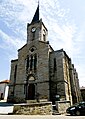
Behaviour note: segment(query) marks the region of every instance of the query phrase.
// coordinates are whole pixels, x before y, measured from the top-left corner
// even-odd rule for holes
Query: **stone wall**
[[[60,97],[60,98],[64,98],[65,100],[65,84],[64,80],[63,67],[63,53],[60,51],[56,51],[51,53],[50,54],[50,69],[49,67],[50,73],[50,77],[51,85],[50,83],[51,95],[51,100],[54,100],[54,96],[57,95],[61,96]]]
[[[34,39],[34,41],[27,45],[27,44],[20,49],[18,51],[17,69],[16,81],[14,85],[14,69],[12,66],[11,71],[12,71],[11,75],[11,79],[10,77],[12,83],[10,87],[9,93],[10,92],[12,92],[15,94],[11,96],[11,93],[9,94],[9,98],[14,98],[15,96],[15,100],[16,102],[21,102],[26,99],[27,97],[28,92],[26,91],[29,91],[25,89],[27,89],[29,85],[30,84],[34,84],[35,86],[35,96],[37,92],[38,93],[39,93],[42,99],[42,97],[44,97],[49,99],[49,44],[46,43],[41,41],[35,41]],[[30,56],[36,54],[37,58],[37,65],[36,70],[35,72],[33,68],[31,71],[29,67],[27,72],[26,67],[26,59],[28,55]],[[35,48],[35,49],[32,53],[30,50],[31,48]],[[29,80],[29,78],[30,76],[34,78],[34,80]],[[20,98],[20,100],[18,101],[18,98]],[[21,99],[22,101],[20,101]],[[30,65],[30,62],[29,63]],[[29,81],[29,84],[28,83]],[[12,90],[13,88],[13,91]]]
[[[70,101],[56,101],[56,105],[57,111],[61,114],[66,113],[66,109],[71,106]]]
[[[55,97],[54,96],[54,95],[58,95],[60,96],[60,100],[70,100],[72,102],[71,88],[70,81],[69,66],[69,60],[70,60],[69,58],[63,49],[57,51],[55,51],[51,53],[50,54],[50,81],[52,82],[50,86],[51,92],[51,98]],[[57,99],[56,101],[58,101]]]
[[[19,104],[15,104],[14,107],[13,112],[14,114],[18,114],[22,115],[20,114],[25,115],[52,115],[52,103],[50,102],[42,102],[38,103],[34,103],[28,104],[29,103]]]

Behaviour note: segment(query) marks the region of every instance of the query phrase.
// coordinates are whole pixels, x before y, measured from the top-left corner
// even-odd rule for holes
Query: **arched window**
[[[30,70],[32,70],[33,66],[33,56],[31,54],[30,59]]]
[[[34,57],[34,70],[38,69],[37,68],[37,54],[35,54]]]
[[[36,71],[37,67],[37,54],[32,54],[28,56],[27,55],[26,64],[26,69],[28,72],[28,68],[31,72],[32,70]]]
[[[27,68],[29,68],[29,56],[27,56]]]

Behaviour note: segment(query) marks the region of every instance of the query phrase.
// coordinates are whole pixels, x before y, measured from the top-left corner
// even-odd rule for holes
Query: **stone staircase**
[[[53,110],[52,116],[53,115],[60,115],[60,114],[57,110]]]
[[[60,115],[60,114],[56,108],[56,105],[52,105],[53,112],[52,115]]]

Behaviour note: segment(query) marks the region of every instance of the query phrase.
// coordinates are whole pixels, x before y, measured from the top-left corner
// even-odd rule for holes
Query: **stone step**
[[[26,100],[26,103],[37,103],[37,101],[35,100]]]
[[[58,111],[54,110],[53,111],[52,115],[60,115],[60,113]]]

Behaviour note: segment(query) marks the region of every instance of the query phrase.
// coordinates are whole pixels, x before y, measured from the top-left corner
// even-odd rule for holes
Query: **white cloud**
[[[65,44],[65,48],[70,46],[71,48],[72,42],[72,38],[74,33],[72,32],[74,32],[72,27],[70,26],[72,25],[67,25],[65,22],[66,18],[67,20],[67,14],[68,16],[69,9],[64,10],[66,9],[61,8],[59,1],[60,0],[52,0],[54,1],[46,0],[48,1],[42,0],[44,1],[40,1],[40,13],[42,17],[46,24],[49,31],[49,33],[50,39],[54,41],[53,42],[51,41],[54,46],[56,41],[62,44],[63,45],[60,45],[60,47],[64,45],[63,44]],[[20,39],[22,36],[25,40],[26,34],[26,23],[31,20],[33,16],[32,17],[32,13],[33,15],[36,9],[38,0],[37,2],[37,0],[34,1],[34,0],[27,1],[29,0],[16,0],[10,1],[12,0],[7,1],[9,0],[4,0],[4,3],[3,1],[0,7],[2,10],[2,12],[0,14],[4,20],[4,21],[7,25],[9,27],[17,34],[19,34]],[[51,34],[55,34],[55,36],[54,36]],[[11,38],[10,41],[11,43]],[[59,39],[60,41],[57,40]],[[13,43],[14,45],[14,40]],[[16,47],[16,42],[15,45]],[[64,20],[64,24],[63,22]]]
[[[16,39],[9,36],[7,34],[0,30],[0,36],[2,39],[3,44],[0,45],[0,47],[5,48],[11,48],[13,51],[13,48],[17,49],[21,47],[25,44],[25,41],[21,41],[20,39]],[[3,46],[5,47],[2,47]]]
[[[65,9],[61,7],[60,2],[59,0],[52,0],[54,1],[48,0],[43,0],[41,1],[40,2],[40,17],[43,18],[43,22],[44,22],[48,30],[48,39],[53,48],[56,50],[63,48],[66,50],[67,54],[72,57],[74,61],[77,62],[77,58],[76,57],[80,58],[80,56],[84,48],[85,41],[80,40],[82,39],[85,39],[84,36],[85,33],[83,32],[85,27],[84,25],[83,30],[82,28],[81,32],[79,32],[76,26],[76,24],[71,17],[69,13],[70,13],[70,9]],[[38,4],[38,0],[3,0],[0,4],[0,20],[1,20],[6,24],[9,29],[10,27],[10,35],[7,34],[7,32],[2,32],[4,31],[0,30],[0,35],[2,42],[0,46],[0,48],[9,49],[9,51],[16,50],[24,45],[26,41],[26,32],[27,34],[26,28],[27,22],[31,22],[32,19]],[[80,76],[83,77],[82,74],[82,70],[83,69],[79,70]],[[16,36],[13,36],[11,33],[11,29],[12,31],[12,32],[16,34]],[[78,64],[76,62],[76,67]],[[76,34],[78,34],[78,38],[77,36]],[[9,52],[8,54],[10,54]],[[12,56],[12,53],[11,54]],[[79,60],[80,62],[80,59]]]

